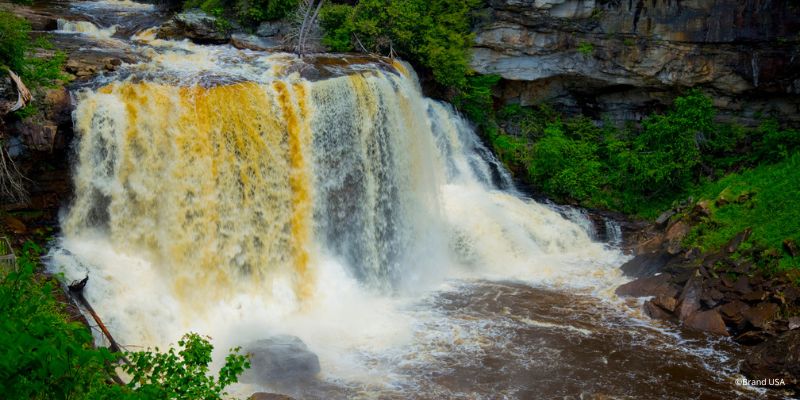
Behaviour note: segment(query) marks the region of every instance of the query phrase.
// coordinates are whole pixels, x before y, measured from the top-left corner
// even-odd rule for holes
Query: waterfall
[[[404,64],[375,59],[358,63],[304,61],[289,55],[260,55],[227,48],[157,40],[145,31],[138,39],[153,46],[148,61],[122,68],[121,79],[100,81],[75,93],[77,104],[73,117],[77,137],[74,172],[75,198],[62,219],[63,236],[51,255],[50,265],[71,279],[90,275],[86,295],[122,343],[165,345],[189,330],[202,331],[234,346],[274,331],[293,333],[336,354],[320,354],[324,362],[334,362],[354,346],[374,346],[407,330],[392,301],[435,287],[449,279],[518,279],[545,284],[598,288],[598,281],[619,279],[613,261],[619,255],[592,241],[586,231],[549,207],[518,196],[508,173],[451,106],[423,97],[412,68]],[[306,79],[299,71],[328,68],[326,78]]]

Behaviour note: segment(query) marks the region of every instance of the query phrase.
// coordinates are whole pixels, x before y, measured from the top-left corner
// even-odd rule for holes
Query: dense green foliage
[[[85,326],[75,322],[69,322],[63,308],[54,296],[55,285],[53,280],[43,281],[34,275],[35,259],[40,248],[27,242],[18,259],[18,272],[8,272],[0,282],[0,355],[0,392],[8,399],[49,399],[88,398],[104,388],[111,372],[110,363],[115,359],[107,350],[92,348],[92,336]]]
[[[670,205],[677,198],[687,196],[691,188],[703,178],[718,178],[734,168],[778,161],[800,148],[800,135],[794,130],[780,130],[774,121],[766,120],[758,129],[746,129],[740,126],[714,123],[716,112],[709,98],[696,91],[691,91],[684,96],[677,98],[672,109],[663,114],[654,114],[644,119],[639,128],[630,126],[620,130],[609,123],[597,124],[584,117],[565,119],[545,106],[531,109],[508,105],[498,113],[499,129],[489,130],[488,138],[503,161],[542,192],[558,200],[593,207],[611,209],[651,217]]]
[[[103,348],[94,348],[92,335],[84,324],[70,321],[63,304],[57,297],[58,289],[55,280],[43,278],[35,273],[40,247],[28,241],[19,254],[17,271],[2,271],[0,279],[0,355],[0,391],[4,398],[15,399],[221,399],[226,386],[236,382],[237,376],[249,366],[246,356],[233,353],[229,355],[217,378],[209,375],[212,346],[207,340],[195,334],[188,334],[178,343],[181,349],[160,353],[158,349],[124,354],[130,362],[120,367],[133,378],[127,386],[112,384],[112,378],[121,355],[112,353]]]
[[[471,11],[481,3],[476,0],[360,0],[355,6],[332,4],[325,6],[320,15],[320,22],[325,34],[322,42],[333,51],[349,51],[356,50],[388,55],[396,54],[423,68],[430,70],[436,82],[446,87],[460,88],[467,84],[469,52],[473,37],[470,32]]]
[[[65,79],[64,74],[60,71],[66,59],[64,52],[54,52],[49,56],[37,56],[36,51],[51,50],[53,46],[44,38],[32,40],[30,26],[28,22],[5,11],[0,11],[0,69],[8,68],[18,73],[25,83],[32,89],[43,86],[50,87]]]
[[[710,98],[697,91],[690,91],[685,95],[676,99],[672,108],[663,114],[654,114],[644,119],[638,127],[631,124],[621,129],[608,122],[599,124],[585,117],[565,118],[546,106],[527,108],[512,105],[504,107],[494,116],[486,105],[476,107],[466,114],[480,126],[501,160],[522,178],[544,194],[557,200],[592,207],[615,210],[650,218],[688,197],[707,200],[711,205],[711,214],[694,227],[684,244],[706,250],[718,249],[747,227],[753,233],[742,248],[742,256],[771,271],[800,268],[800,260],[789,255],[782,245],[785,240],[800,240],[800,131],[781,129],[776,121],[766,118],[757,129],[715,122],[716,112]]]

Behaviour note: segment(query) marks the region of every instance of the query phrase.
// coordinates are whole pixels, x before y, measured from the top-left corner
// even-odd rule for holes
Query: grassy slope
[[[800,243],[800,152],[795,154],[776,164],[763,164],[749,170],[731,174],[717,181],[704,183],[692,190],[694,198],[711,200],[712,216],[696,226],[686,243],[706,249],[717,249],[746,228],[752,228],[752,234],[747,245],[776,250],[780,269],[800,268],[798,257],[790,257],[783,247],[783,241],[790,238]]]

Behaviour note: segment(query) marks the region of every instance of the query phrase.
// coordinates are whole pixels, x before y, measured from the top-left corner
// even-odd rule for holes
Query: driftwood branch
[[[306,42],[308,41],[311,34],[315,29],[317,23],[317,19],[324,2],[324,0],[319,0],[318,4],[315,0],[304,0],[301,6],[304,8],[303,17],[297,39],[296,52],[297,50],[298,55],[303,56],[306,50]]]
[[[0,101],[0,117],[11,112],[13,112],[23,108],[30,103],[32,96],[31,92],[17,74],[9,69],[5,69],[12,82],[17,93],[17,100],[14,102]]]

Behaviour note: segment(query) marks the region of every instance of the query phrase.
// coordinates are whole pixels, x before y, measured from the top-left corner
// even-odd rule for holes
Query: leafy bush
[[[800,132],[793,130],[781,130],[776,119],[766,119],[759,127],[756,131],[756,136],[761,139],[754,144],[752,161],[760,161],[775,162],[784,159],[794,152],[800,149]]]
[[[632,146],[633,154],[625,158],[625,162],[621,166],[630,173],[625,179],[627,184],[632,186],[641,193],[659,193],[679,191],[688,186],[700,161],[700,151],[698,143],[698,136],[703,134],[707,135],[714,130],[713,122],[716,112],[709,98],[697,91],[690,91],[686,96],[678,97],[675,101],[673,109],[669,113],[652,115],[642,122],[642,130],[635,139]]]
[[[238,0],[236,7],[240,22],[253,25],[265,21],[277,20],[285,17],[291,14],[296,8],[298,4],[298,0]]]
[[[43,278],[35,273],[41,249],[32,242],[27,242],[18,256],[18,270],[2,273],[0,280],[0,355],[0,394],[9,399],[181,399],[220,399],[225,395],[224,388],[237,381],[237,376],[249,366],[246,356],[234,353],[227,355],[225,366],[221,369],[217,378],[208,375],[212,346],[207,340],[196,334],[188,334],[179,342],[180,350],[171,349],[166,353],[160,353],[158,349],[124,354],[131,362],[121,367],[133,378],[126,386],[110,383],[121,355],[112,353],[104,348],[94,348],[92,335],[85,325],[75,322],[71,322],[62,303],[56,296],[58,289],[55,280]]]
[[[561,199],[566,198],[582,201],[587,200],[603,186],[602,164],[598,160],[596,143],[588,140],[575,140],[565,136],[562,125],[557,123],[547,125],[543,138],[534,145],[529,170],[529,175],[532,181],[544,191]]]
[[[491,89],[500,80],[500,76],[496,75],[476,75],[467,77],[465,86],[454,99],[453,104],[460,110],[474,123],[485,132],[488,130],[497,130],[492,124],[494,121],[493,111],[494,107]]]
[[[800,149],[800,134],[793,130],[782,130],[773,120],[767,120],[757,129],[749,129],[733,124],[718,124],[714,122],[716,112],[710,98],[693,89],[675,100],[673,107],[664,114],[653,114],[643,120],[640,127],[617,128],[611,123],[598,124],[586,117],[562,118],[550,108],[545,106],[526,108],[515,105],[504,106],[496,115],[497,121],[484,122],[488,102],[477,102],[476,110],[484,113],[464,111],[481,126],[494,126],[495,131],[487,130],[487,137],[502,161],[520,176],[547,195],[557,200],[577,202],[585,206],[607,208],[649,217],[656,215],[678,198],[685,197],[701,179],[714,178],[738,168],[776,162],[786,158]]]
[[[352,25],[352,21],[353,7],[341,4],[326,4],[322,9],[320,13],[320,25],[325,33],[322,42],[330,51],[339,52],[353,51],[352,36],[354,29]]]
[[[543,136],[545,128],[548,124],[559,120],[560,116],[551,108],[545,104],[530,108],[524,108],[516,104],[512,104],[504,107],[498,112],[498,117],[502,122],[504,131],[516,136],[523,137],[530,140],[537,140]]]
[[[143,351],[126,354],[130,362],[122,367],[132,378],[128,386],[138,395],[148,399],[220,399],[227,394],[224,390],[229,385],[237,382],[237,376],[250,366],[246,355],[235,354],[240,348],[231,349],[234,353],[227,355],[225,365],[221,368],[218,380],[209,375],[208,365],[211,361],[213,346],[204,338],[193,332],[184,336],[178,343],[181,349],[177,353],[173,347],[166,353],[160,353],[157,348],[153,351]]]
[[[18,271],[7,273],[0,282],[0,355],[0,392],[8,399],[54,398],[82,398],[106,386],[105,381],[112,372],[110,364],[115,358],[105,349],[93,349],[92,336],[85,326],[75,322],[69,322],[61,305],[53,295],[57,289],[53,280],[42,280],[34,275],[35,261],[40,249],[31,242],[27,242],[18,259]]]

